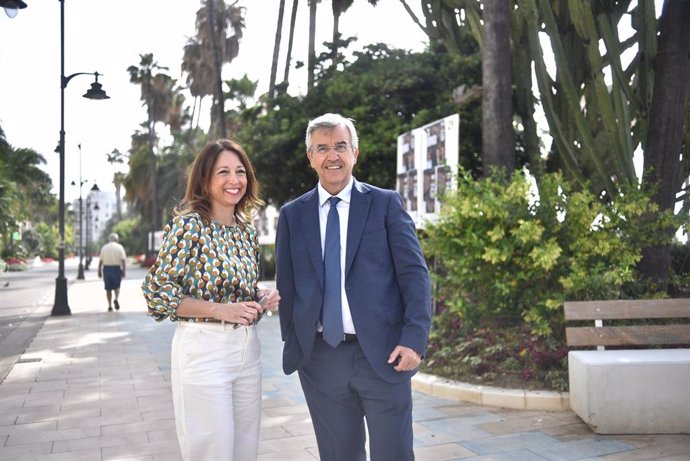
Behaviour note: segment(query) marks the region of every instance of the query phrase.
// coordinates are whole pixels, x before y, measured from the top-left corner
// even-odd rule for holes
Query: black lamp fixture
[[[98,81],[98,76],[101,75],[97,72],[92,73],[95,77],[95,82],[91,84],[91,88],[82,96],[85,98],[95,100],[101,100],[110,98],[102,88],[102,85]]]
[[[13,18],[18,14],[18,10],[26,8],[27,4],[21,0],[0,0],[0,7],[2,7],[8,17]]]
[[[88,91],[83,95],[85,98],[101,100],[109,98],[98,81],[99,73],[95,72],[91,73],[81,72],[65,76],[64,65],[65,61],[64,18],[64,6],[65,0],[60,0],[60,42],[61,64],[61,111],[60,137],[58,147],[60,160],[59,179],[59,231],[60,237],[58,259],[58,277],[56,278],[55,299],[51,314],[54,316],[71,314],[68,301],[67,290],[67,281],[65,277],[65,228],[65,146],[65,131],[64,127],[65,111],[65,104],[64,91],[71,79],[79,75],[94,75],[96,80]],[[0,0],[1,1],[12,1],[10,0]]]

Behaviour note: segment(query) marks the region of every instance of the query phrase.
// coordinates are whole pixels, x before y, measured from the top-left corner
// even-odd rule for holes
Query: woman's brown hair
[[[213,167],[220,153],[224,151],[229,151],[235,153],[246,170],[247,178],[246,192],[234,209],[235,218],[237,223],[244,224],[251,222],[254,210],[265,204],[259,195],[259,187],[251,161],[242,147],[234,141],[229,139],[218,139],[208,143],[197,155],[188,173],[186,193],[182,201],[175,210],[175,215],[183,215],[192,212],[197,212],[205,222],[209,223],[212,219],[211,212],[211,203],[208,188],[211,179]]]

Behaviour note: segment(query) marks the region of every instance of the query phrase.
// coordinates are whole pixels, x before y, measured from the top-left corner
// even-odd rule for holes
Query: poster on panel
[[[459,157],[459,115],[454,114],[398,136],[397,183],[396,188],[402,195],[405,208],[418,226],[423,227],[425,222],[434,221],[440,211],[443,194],[454,185],[453,179],[457,174],[457,168]]]

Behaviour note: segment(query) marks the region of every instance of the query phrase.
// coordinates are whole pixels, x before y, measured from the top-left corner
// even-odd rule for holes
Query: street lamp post
[[[79,237],[78,254],[79,262],[77,280],[85,280],[84,272],[83,257],[84,257],[83,234],[83,221],[84,217],[83,210],[82,187],[88,180],[82,180],[81,157],[81,144],[78,144],[79,152]],[[71,185],[76,185],[74,181],[72,181]]]
[[[93,215],[92,210],[99,210],[98,202],[91,208],[92,200],[92,193],[96,192],[100,192],[100,188],[95,183],[90,190],[86,203],[86,250],[86,258],[85,269],[88,270],[90,266],[92,259],[91,255],[93,250],[92,246],[93,226]]]
[[[61,81],[61,106],[60,110],[61,120],[60,127],[59,154],[59,226],[60,240],[59,244],[58,277],[56,278],[55,299],[51,315],[71,315],[68,301],[67,290],[67,282],[64,269],[65,247],[65,187],[64,183],[65,169],[65,131],[64,127],[65,101],[64,91],[71,79],[79,75],[95,75],[95,81],[84,96],[85,98],[101,100],[109,98],[102,89],[102,85],[98,83],[99,72],[88,73],[80,72],[65,76],[64,66],[65,62],[64,39],[64,0],[60,0],[60,25]]]

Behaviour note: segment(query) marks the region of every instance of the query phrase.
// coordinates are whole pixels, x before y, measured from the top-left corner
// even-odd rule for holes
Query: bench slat
[[[690,344],[690,324],[677,324],[673,325],[662,325],[591,327],[566,327],[566,338],[568,346],[614,346],[637,345],[681,345]]]
[[[650,299],[646,300],[620,300],[598,301],[565,301],[564,307],[565,320],[570,321],[603,319],[640,319],[663,318],[690,318],[690,299]]]

